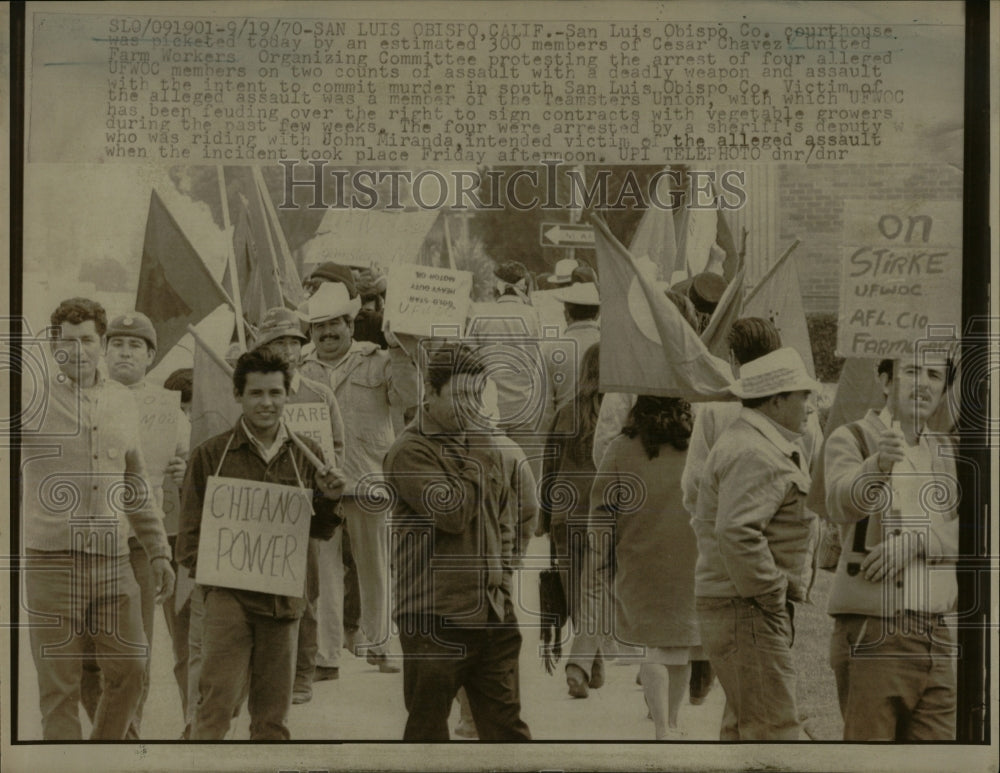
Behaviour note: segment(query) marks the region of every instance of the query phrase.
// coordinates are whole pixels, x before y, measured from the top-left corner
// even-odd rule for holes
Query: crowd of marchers
[[[951,436],[926,429],[955,376],[949,350],[924,347],[910,357],[872,362],[885,403],[843,427],[823,428],[814,405],[818,385],[769,320],[749,317],[734,321],[728,338],[733,376],[727,401],[689,403],[685,398],[600,392],[600,288],[593,269],[563,260],[545,281],[565,310],[563,335],[546,349],[532,293],[539,283],[513,260],[496,268],[494,302],[475,305],[462,339],[408,339],[382,324],[386,277],[347,266],[323,263],[304,282],[309,297],[299,309],[272,308],[231,365],[231,390],[240,414],[230,428],[191,447],[190,403],[198,372],[176,370],[161,387],[146,378],[157,352],[157,331],[148,316],[133,310],[112,317],[90,298],[64,299],[50,315],[52,371],[45,382],[24,385],[45,392],[40,425],[21,437],[22,582],[44,741],[82,739],[81,703],[94,741],[164,737],[142,723],[152,657],[172,657],[186,740],[223,740],[246,704],[252,740],[290,740],[289,707],[312,700],[313,682],[339,678],[340,657],[363,656],[382,674],[400,674],[407,719],[399,734],[406,741],[447,741],[453,733],[486,741],[531,741],[521,710],[519,663],[523,636],[511,594],[530,539],[547,539],[569,620],[563,676],[569,697],[585,699],[608,679],[607,663],[626,651],[643,653],[637,673],[657,740],[680,739],[684,700],[699,704],[717,682],[726,699],[718,738],[730,741],[803,739],[796,699],[795,609],[807,602],[816,570],[832,570],[830,668],[808,676],[835,680],[846,740],[948,741],[956,736],[956,662],[953,614],[957,608],[958,499]],[[212,584],[199,560],[206,492],[219,477],[305,492],[312,509],[301,593],[287,595]],[[180,391],[171,453],[159,469],[149,469],[139,427],[143,397]],[[704,274],[663,291],[689,326],[702,330],[726,287],[720,276]],[[325,404],[332,444],[323,445],[287,426],[286,405]],[[171,654],[150,650],[158,603],[173,645]],[[942,491],[943,507],[927,508],[927,489]],[[462,721],[448,727],[456,699]],[[499,367],[516,350],[519,367]]]

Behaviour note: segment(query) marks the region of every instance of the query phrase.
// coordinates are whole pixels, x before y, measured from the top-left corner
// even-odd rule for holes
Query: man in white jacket
[[[955,632],[946,618],[957,606],[958,494],[954,457],[949,436],[925,432],[925,424],[938,406],[955,372],[943,353],[918,349],[919,357],[880,361],[876,372],[888,399],[882,411],[871,410],[862,420],[839,428],[827,439],[824,465],[828,518],[840,524],[842,551],[835,574],[827,611],[834,617],[831,657],[844,724],[844,740],[952,741],[956,734]]]

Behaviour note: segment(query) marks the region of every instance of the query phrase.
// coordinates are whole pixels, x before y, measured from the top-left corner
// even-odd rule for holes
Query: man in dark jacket
[[[458,688],[464,685],[481,741],[530,741],[528,726],[520,719],[518,660],[521,642],[511,599],[516,524],[511,499],[514,495],[504,474],[503,458],[491,434],[471,431],[471,418],[480,411],[485,378],[483,364],[468,347],[446,343],[428,353],[423,404],[417,420],[409,425],[391,447],[383,467],[396,496],[392,522],[393,566],[396,582],[395,611],[404,657],[404,701],[409,714],[403,741],[443,741],[449,738],[447,720]]]
[[[293,596],[216,586],[206,586],[199,703],[192,732],[192,740],[220,740],[225,737],[249,679],[250,740],[288,740],[287,717],[291,702],[296,660],[296,645],[299,621],[306,606],[304,571],[298,594]],[[210,477],[245,479],[309,491],[313,511],[309,536],[329,539],[339,520],[339,501],[344,481],[330,465],[317,470],[281,420],[291,380],[289,365],[281,358],[256,350],[240,356],[233,375],[234,393],[244,413],[234,427],[200,445],[193,453],[184,485],[177,560],[201,583],[205,570],[197,566],[205,493]],[[298,438],[321,462],[322,450],[308,438]],[[233,493],[228,512],[241,511]]]

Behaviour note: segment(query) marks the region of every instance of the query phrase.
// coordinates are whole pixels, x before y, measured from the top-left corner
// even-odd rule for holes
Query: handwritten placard
[[[952,326],[957,335],[961,321],[962,213],[960,202],[884,202],[849,199],[845,204],[837,350],[839,356],[882,359],[898,357],[912,352],[914,343],[931,335],[940,336],[944,326]]]
[[[326,403],[314,402],[307,403],[286,404],[284,411],[284,419],[288,429],[300,435],[306,436],[321,446],[326,461],[331,462],[335,459],[333,437],[329,407]]]
[[[135,393],[139,414],[140,441],[146,466],[153,485],[160,486],[168,462],[176,454],[178,425],[181,416],[180,403],[180,391],[146,389]]]
[[[196,578],[198,583],[296,597],[303,596],[310,521],[312,514],[312,490],[249,480],[210,476],[207,481],[202,511]]]
[[[428,267],[409,264],[400,264],[391,267],[388,274],[388,283],[385,312],[385,320],[393,332],[423,336],[430,336],[435,326],[456,326],[463,330],[471,300],[472,272]]]

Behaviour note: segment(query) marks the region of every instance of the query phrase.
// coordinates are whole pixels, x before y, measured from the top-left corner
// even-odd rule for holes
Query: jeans
[[[835,615],[831,644],[831,665],[835,674],[841,711],[844,719],[844,739],[860,741],[954,741],[956,737],[956,651],[954,631],[939,620],[908,613],[887,619],[858,615]]]
[[[795,700],[795,673],[790,649],[794,638],[790,604],[778,610],[764,609],[752,598],[714,598],[698,597],[696,601],[703,649],[716,672],[727,698],[727,713],[736,717],[735,739],[731,730],[727,733],[720,732],[720,740],[797,740],[800,730]]]
[[[192,740],[223,740],[249,686],[250,740],[290,740],[287,721],[292,696],[298,627],[298,619],[278,619],[247,612],[233,593],[224,588],[207,587],[204,598],[204,616],[202,624],[202,664],[199,685],[200,698],[191,735]]]
[[[531,739],[529,728],[520,717],[518,658],[521,646],[521,637],[512,609],[508,609],[506,624],[471,628],[443,627],[440,617],[400,619],[400,642],[404,655],[403,678],[404,702],[408,712],[403,741],[445,741],[449,739],[448,720],[458,688],[464,685],[480,741],[526,741]]]
[[[140,613],[139,589],[128,556],[105,556],[74,551],[46,552],[27,549],[27,570],[24,574],[28,607],[31,613],[30,641],[37,674],[44,740],[82,740],[82,730],[79,717],[82,665],[87,637],[94,641],[95,657],[101,667],[103,687],[95,710],[91,740],[120,740],[124,738],[142,697],[148,650]]]

